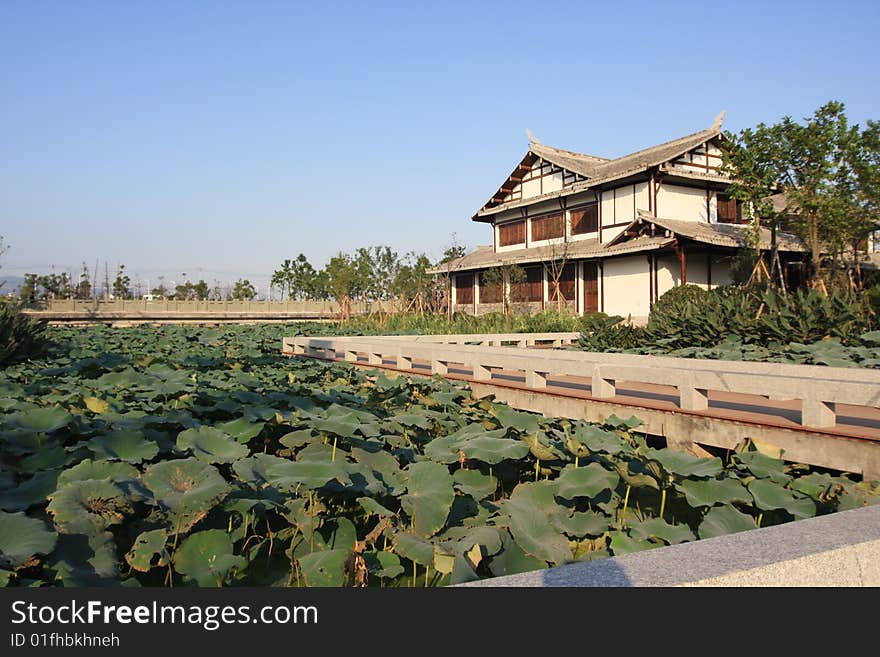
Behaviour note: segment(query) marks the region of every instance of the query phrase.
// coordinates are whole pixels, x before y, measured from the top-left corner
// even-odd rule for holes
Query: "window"
[[[502,303],[502,285],[499,283],[490,284],[486,282],[486,272],[481,272],[479,275],[480,293],[479,303]]]
[[[574,235],[586,234],[598,231],[598,203],[595,202],[585,207],[571,210],[571,233]]]
[[[473,287],[474,278],[472,274],[460,274],[455,276],[456,296],[456,302],[459,304],[466,304],[473,303],[474,299],[474,285]]]
[[[717,221],[720,223],[729,223],[738,224],[742,223],[741,204],[735,199],[733,199],[726,195],[718,194],[717,199]]]
[[[564,214],[558,213],[537,218],[531,219],[531,235],[532,241],[537,241],[560,238],[564,237]]]
[[[518,302],[541,302],[543,299],[543,269],[539,266],[533,266],[531,267],[524,267],[525,280],[512,286],[511,293],[511,300]]]
[[[525,221],[518,221],[499,226],[499,246],[507,246],[525,243]]]

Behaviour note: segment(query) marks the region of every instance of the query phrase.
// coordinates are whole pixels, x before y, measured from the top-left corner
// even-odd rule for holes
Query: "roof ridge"
[[[576,156],[579,157],[583,157],[603,162],[613,161],[611,159],[598,156],[556,147],[536,142],[532,142],[530,145],[530,150],[536,146],[540,148],[552,150],[563,154]]]
[[[721,129],[713,126],[693,133],[635,151],[610,160],[610,162],[615,162],[647,152],[664,147],[673,145],[677,143],[692,139],[700,135],[705,133],[720,134]]]

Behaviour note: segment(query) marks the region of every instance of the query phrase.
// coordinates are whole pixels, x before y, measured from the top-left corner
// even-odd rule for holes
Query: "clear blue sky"
[[[283,259],[303,252],[319,267],[335,252],[377,243],[439,257],[454,232],[470,248],[490,239],[487,227],[469,220],[524,155],[528,127],[546,144],[612,157],[707,127],[721,109],[727,110],[726,129],[736,130],[789,115],[802,118],[831,98],[845,102],[851,120],[880,119],[880,51],[877,47],[880,2],[534,2],[350,3],[129,1],[123,2],[0,0],[0,231],[11,248],[3,259],[0,274],[21,275],[26,271],[79,270],[82,260],[120,262],[143,279],[197,277],[263,281]]]

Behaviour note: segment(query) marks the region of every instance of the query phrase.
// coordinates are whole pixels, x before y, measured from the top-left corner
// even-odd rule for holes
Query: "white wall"
[[[678,260],[675,256],[658,256],[657,261],[657,298],[674,287],[680,284],[680,266]]]
[[[650,290],[650,276],[648,259],[644,253],[637,256],[608,259],[604,261],[603,281],[604,293],[604,309],[607,314],[638,317],[644,317],[649,314],[650,304],[649,294]]]
[[[658,192],[656,214],[657,217],[688,221],[707,221],[706,190],[667,184],[662,184]]]

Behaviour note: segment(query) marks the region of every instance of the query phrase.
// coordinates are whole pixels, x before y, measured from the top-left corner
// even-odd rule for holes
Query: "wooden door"
[[[594,261],[584,262],[584,269],[583,304],[584,314],[589,313],[598,312],[599,308],[598,297],[598,263]]]

